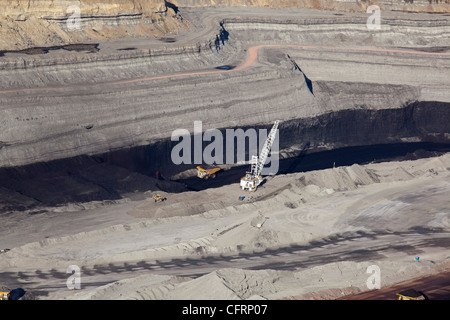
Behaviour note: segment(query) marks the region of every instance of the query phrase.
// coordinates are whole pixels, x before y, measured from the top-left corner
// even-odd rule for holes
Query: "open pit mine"
[[[450,299],[450,2],[445,0],[351,0],[106,0],[48,1],[6,0],[0,5],[0,298],[13,300],[114,299],[174,300],[375,299]]]

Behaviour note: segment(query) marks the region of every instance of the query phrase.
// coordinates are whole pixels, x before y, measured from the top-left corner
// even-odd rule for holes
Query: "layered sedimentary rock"
[[[421,12],[449,12],[449,6],[450,0],[376,0],[372,1],[364,0],[280,0],[172,0],[173,3],[179,6],[197,7],[216,6],[257,6],[279,8],[285,8],[294,7],[316,9],[347,11],[365,11],[371,5],[377,5],[383,10],[397,10]]]
[[[56,205],[62,203],[101,200],[120,200],[124,193],[165,187],[153,179],[157,170],[167,176],[192,169],[194,165],[174,166],[171,162],[170,135],[177,129],[186,129],[192,133],[195,121],[202,121],[203,131],[214,128],[269,128],[276,118],[282,121],[280,128],[282,154],[296,156],[304,147],[311,151],[384,143],[415,142],[449,142],[448,104],[450,100],[447,83],[450,68],[448,18],[443,14],[432,20],[429,14],[410,15],[396,12],[384,15],[382,28],[378,31],[367,30],[367,14],[339,14],[335,12],[260,8],[247,9],[193,8],[180,12],[185,20],[194,21],[191,31],[173,37],[171,42],[151,41],[151,36],[144,41],[147,45],[139,47],[140,41],[105,45],[100,41],[99,51],[91,53],[61,51],[35,55],[6,53],[0,59],[0,197],[2,208],[36,208],[43,204]]]
[[[292,7],[350,12],[365,12],[370,5],[378,5],[382,11],[388,10],[422,12],[450,12],[449,0],[427,0],[395,1],[381,0],[377,1],[351,0],[201,0],[175,0],[171,1],[159,0],[86,0],[68,1],[64,0],[50,1],[6,0],[1,3],[0,22],[2,27],[0,33],[0,50],[19,50],[31,47],[59,45],[63,44],[147,36],[162,37],[168,34],[175,34],[188,28],[189,22],[177,14],[180,7],[204,7],[219,6],[287,8]],[[81,28],[71,28],[67,23],[71,19],[79,16]]]
[[[159,11],[164,11],[166,6],[164,0],[104,0],[100,1],[96,0],[77,0],[73,1],[63,0],[52,1],[40,0],[4,0],[2,3],[2,11],[0,15],[7,16],[28,16],[32,15],[39,18],[65,18],[67,13],[67,8],[71,6],[79,6],[82,15],[109,16],[131,14],[150,14]]]
[[[218,20],[209,40],[199,45],[175,46],[167,50],[158,49],[126,53],[121,51],[80,55],[69,58],[24,57],[20,59],[2,59],[0,84],[2,89],[0,100],[1,105],[0,166],[7,167],[71,157],[87,154],[92,155],[119,149],[147,145],[169,137],[178,128],[192,130],[194,121],[203,121],[203,129],[243,127],[270,124],[274,119],[287,120],[312,117],[329,112],[359,108],[379,110],[403,107],[415,101],[450,101],[444,79],[448,79],[450,59],[445,55],[436,59],[426,51],[429,46],[445,45],[448,40],[445,21],[425,21],[395,20],[380,34],[369,33],[360,19],[336,20],[307,19],[289,22],[284,18],[282,22],[239,19],[227,19],[220,29]],[[248,69],[226,72],[214,68],[222,65],[237,67],[243,64],[246,57],[245,49],[257,44],[280,45],[259,49],[259,56]],[[398,47],[424,48],[423,54],[417,53],[412,54],[379,50],[379,45],[394,44]],[[312,43],[318,45],[340,45],[342,49],[329,47],[293,48],[288,45]],[[352,46],[363,46],[368,44],[376,45],[377,50],[353,51]],[[13,72],[14,64],[21,61]],[[180,73],[185,75],[169,77]]]
[[[0,17],[1,28],[0,35],[0,50],[17,50],[35,46],[50,46],[73,43],[111,39],[150,36],[159,36],[169,33],[176,33],[181,29],[186,27],[172,8],[167,6],[165,0],[114,0],[46,1],[8,0],[2,2]],[[78,17],[78,25],[73,24]]]

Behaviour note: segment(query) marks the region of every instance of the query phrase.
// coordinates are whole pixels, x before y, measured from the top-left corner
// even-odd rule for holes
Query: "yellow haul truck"
[[[10,292],[2,291],[0,291],[0,300],[9,300],[10,294]]]
[[[166,200],[167,200],[167,198],[163,196],[160,195],[160,194],[156,194],[152,197],[154,200],[154,202],[162,202]]]
[[[221,170],[220,168],[213,166],[201,167],[203,166],[197,166],[197,177],[203,179],[209,179],[209,177],[214,178],[216,177],[216,173]]]
[[[396,294],[399,297],[398,300],[426,300],[426,297],[421,293],[413,289],[407,289],[409,290],[405,290]]]

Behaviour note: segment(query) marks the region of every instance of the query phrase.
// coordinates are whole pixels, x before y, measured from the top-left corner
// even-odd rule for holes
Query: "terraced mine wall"
[[[332,167],[334,161],[339,165],[350,165],[354,163],[363,163],[388,157],[399,159],[412,159],[416,157],[433,156],[450,150],[450,104],[437,102],[414,102],[402,108],[375,110],[345,110],[324,114],[317,117],[290,120],[281,123],[279,134],[281,163],[279,173],[287,173]],[[119,201],[129,193],[157,190],[172,192],[187,191],[184,183],[170,182],[171,177],[178,174],[178,178],[190,178],[189,174],[179,175],[183,172],[192,174],[195,166],[193,156],[191,164],[174,165],[171,156],[172,149],[178,143],[167,139],[150,145],[134,147],[92,156],[83,156],[18,167],[0,169],[0,211],[5,212],[12,210],[36,210],[30,212],[38,212],[42,207],[94,201],[104,202]],[[237,183],[236,177],[226,177],[228,170],[218,179],[215,186],[230,183]],[[238,176],[248,171],[248,165],[236,167]],[[262,126],[255,129],[270,129],[269,126]],[[247,153],[247,159],[252,156]]]
[[[416,101],[402,108],[374,110],[343,110],[335,112],[331,112],[315,117],[290,120],[282,122],[279,127],[279,136],[280,158],[287,158],[296,156],[301,152],[313,153],[330,150],[356,146],[366,146],[384,144],[409,143],[425,142],[439,144],[450,144],[450,124],[447,120],[450,116],[450,104],[441,102],[420,102]],[[174,165],[171,155],[173,148],[180,142],[167,139],[152,145],[126,149],[98,155],[97,159],[148,175],[153,176],[157,170],[166,172],[167,177],[185,170],[190,169],[196,165],[194,154],[194,136],[191,136],[192,145],[190,164],[186,165]],[[226,143],[227,129],[237,130],[242,129],[245,133],[249,130],[270,130],[271,126],[256,126],[254,127],[246,127],[222,129],[224,164],[226,157]],[[246,138],[246,161],[250,161],[252,155],[248,151],[249,138]],[[212,142],[203,140],[202,151]],[[234,154],[239,153],[235,142]],[[194,128],[190,128],[191,133]]]
[[[173,9],[166,5],[165,0],[91,0],[71,1],[57,0],[53,1],[39,0],[2,0],[1,4],[0,21],[2,27],[0,31],[0,50],[21,50],[36,46],[49,46],[98,41],[112,39],[146,36],[161,36],[168,32],[176,33],[181,30],[186,30],[186,26]],[[79,18],[79,28],[68,28],[68,20],[75,17]]]
[[[349,12],[360,11],[365,11],[369,5],[377,5],[383,10],[387,9],[392,10],[422,12],[449,12],[449,0],[375,0],[371,1],[365,0],[281,0],[172,0],[171,2],[181,7],[192,7],[221,6],[254,6],[280,8],[298,7],[303,8],[328,10],[351,11]]]
[[[239,65],[245,57],[245,49],[254,44],[301,44],[315,42],[331,45],[351,43],[357,45],[365,42],[367,31],[356,20],[337,23],[333,19],[320,23],[312,19],[305,27],[304,22],[285,21],[278,24],[274,21],[226,20],[211,32],[209,39],[203,43],[163,49],[95,53],[63,59],[36,59],[31,56],[15,59],[4,58],[0,63],[0,84],[3,92],[0,101],[7,112],[2,123],[0,166],[9,167],[78,156],[98,154],[129,147],[144,146],[169,137],[175,129],[190,127],[195,120],[205,121],[204,129],[253,126],[270,123],[275,119],[285,120],[309,117],[326,112],[364,107],[370,109],[399,108],[410,102],[422,100],[420,86],[312,80],[313,95],[305,84],[305,79],[288,57],[289,50],[281,47],[261,60],[262,65],[234,74],[195,75],[188,81],[183,77],[152,82],[150,91],[145,81],[124,90],[120,80],[145,78],[202,69],[210,71],[221,65]],[[392,39],[398,46],[432,42],[434,46],[444,46],[449,41],[445,21],[425,22],[424,26],[413,28],[407,25],[408,37],[399,30],[393,40],[391,31],[372,42]],[[26,88],[43,89],[38,98],[30,96]],[[229,33],[228,41],[216,41],[223,28]],[[301,68],[310,58],[303,57],[293,61]],[[429,60],[430,68],[440,69]],[[368,63],[367,74],[372,71]],[[259,86],[255,92],[255,82]]]
[[[0,211],[36,208],[41,206],[90,201],[115,201],[134,191],[163,190],[176,192],[184,189],[184,185],[170,182],[172,176],[192,169],[194,165],[173,166],[170,155],[174,144],[170,139],[171,133],[178,128],[192,130],[194,121],[204,121],[203,129],[252,128],[269,128],[275,119],[282,120],[280,131],[281,157],[295,158],[302,152],[310,153],[351,147],[403,143],[430,143],[449,144],[449,102],[423,99],[422,80],[425,76],[445,70],[446,59],[440,59],[443,69],[431,59],[417,61],[410,57],[400,67],[394,63],[388,67],[405,72],[411,65],[415,70],[414,77],[407,77],[408,84],[391,83],[385,79],[370,82],[316,79],[304,68],[315,55],[280,48],[266,49],[253,67],[236,73],[219,73],[164,79],[153,82],[138,81],[129,86],[120,82],[127,79],[146,78],[195,70],[217,71],[220,66],[240,66],[249,47],[262,44],[293,44],[316,43],[326,45],[346,44],[363,45],[369,36],[361,19],[338,20],[332,18],[321,22],[313,20],[289,21],[242,19],[231,19],[219,21],[203,43],[146,51],[120,51],[107,54],[100,52],[63,59],[36,59],[30,55],[20,59],[2,58],[0,72],[1,95],[0,174]],[[447,46],[448,42],[448,20],[424,21],[421,27],[406,19],[392,22],[392,29],[378,35],[371,44],[391,39],[399,47]],[[387,65],[389,56],[372,55],[367,67],[363,55],[357,66],[372,71],[372,64]],[[439,80],[427,79],[427,90],[434,90],[434,86],[443,84]],[[227,30],[228,38],[220,40],[223,30]],[[44,89],[36,94],[27,88]],[[162,179],[155,179],[157,170]]]

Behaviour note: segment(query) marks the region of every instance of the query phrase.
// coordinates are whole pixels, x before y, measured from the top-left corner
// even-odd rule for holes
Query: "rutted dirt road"
[[[438,57],[441,56],[450,56],[450,53],[444,52],[428,52],[409,50],[379,49],[369,48],[355,48],[339,47],[317,46],[289,45],[280,44],[266,45],[263,44],[255,46],[249,48],[245,61],[237,67],[230,70],[200,71],[157,76],[153,77],[124,80],[112,82],[108,83],[111,85],[121,85],[165,79],[184,77],[188,77],[200,75],[208,75],[224,73],[230,73],[242,71],[250,68],[258,59],[260,49],[271,48],[278,48],[309,49],[315,49],[315,51],[322,52],[326,51],[329,52],[337,51],[344,52],[364,52],[369,53],[373,52],[388,53],[404,54],[408,56],[413,55],[429,55]],[[12,90],[4,90],[0,92],[4,94],[8,93],[31,92],[37,92],[54,91],[68,87],[58,88],[52,88],[48,87],[46,88],[31,88]],[[102,83],[102,85],[109,84],[107,83]]]

